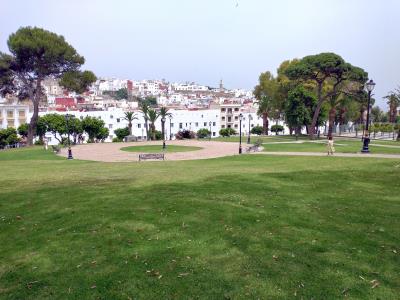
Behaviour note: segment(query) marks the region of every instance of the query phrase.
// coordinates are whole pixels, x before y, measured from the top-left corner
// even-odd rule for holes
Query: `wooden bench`
[[[148,153],[146,154],[139,154],[139,161],[146,160],[165,160],[165,158],[164,153]]]

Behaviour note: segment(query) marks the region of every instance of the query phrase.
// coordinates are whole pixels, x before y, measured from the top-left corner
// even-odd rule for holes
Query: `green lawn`
[[[40,148],[0,151],[0,299],[333,299],[346,297],[350,299],[398,299],[400,292],[400,160],[327,157],[296,157],[247,155],[195,161],[130,163],[107,163],[66,160]]]
[[[143,145],[139,146],[133,146],[125,147],[121,148],[121,150],[130,152],[151,153],[157,153],[168,152],[166,153],[173,152],[181,152],[194,151],[202,149],[201,147],[188,146],[174,145],[167,145],[165,151],[163,151],[162,146],[163,145]]]
[[[263,143],[264,151],[271,151],[294,152],[327,152],[326,142],[319,142],[303,141],[303,143],[267,143],[269,142]],[[341,153],[357,153],[361,151],[362,146],[362,142],[358,140],[340,139],[335,139],[334,147],[336,152]],[[370,152],[380,154],[400,154],[400,143],[394,144],[383,141],[372,141],[369,146]],[[391,146],[397,146],[395,147],[389,147]]]

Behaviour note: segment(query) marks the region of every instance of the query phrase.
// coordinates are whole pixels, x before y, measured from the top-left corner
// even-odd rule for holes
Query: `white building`
[[[21,125],[29,122],[30,118],[29,110],[29,106],[27,105],[15,104],[7,104],[4,103],[0,104],[0,129],[4,129],[10,127],[17,128]]]

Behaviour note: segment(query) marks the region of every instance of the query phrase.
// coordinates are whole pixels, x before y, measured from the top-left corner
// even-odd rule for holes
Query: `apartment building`
[[[17,128],[21,125],[29,122],[31,115],[30,117],[29,110],[29,106],[27,105],[15,104],[0,104],[0,129],[2,129],[10,127]]]

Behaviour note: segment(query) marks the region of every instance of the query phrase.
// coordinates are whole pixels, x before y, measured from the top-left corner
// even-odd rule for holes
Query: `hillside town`
[[[156,107],[167,107],[171,116],[167,119],[165,134],[167,139],[174,139],[176,133],[182,130],[188,130],[196,132],[203,128],[210,130],[212,137],[218,137],[220,129],[231,128],[238,132],[240,120],[238,115],[242,114],[242,134],[248,134],[252,127],[262,125],[262,118],[257,115],[257,102],[252,93],[243,89],[228,89],[224,87],[222,79],[216,88],[191,82],[179,83],[171,83],[164,80],[144,80],[138,81],[114,78],[100,78],[90,86],[89,90],[81,94],[70,92],[60,86],[57,79],[46,79],[42,84],[44,95],[39,107],[39,116],[56,113],[63,115],[70,114],[82,120],[86,116],[96,117],[104,121],[110,135],[104,141],[111,142],[115,136],[114,130],[127,127],[128,122],[124,117],[126,112],[131,111],[135,113],[138,119],[133,124],[132,133],[139,141],[145,139],[145,121],[138,104],[141,99],[150,99]],[[29,122],[32,115],[31,101],[19,101],[14,97],[0,99],[0,128],[12,127],[17,128],[21,125]],[[49,144],[57,143],[51,133],[46,133]],[[157,119],[155,126],[157,130],[161,130],[161,119]]]

